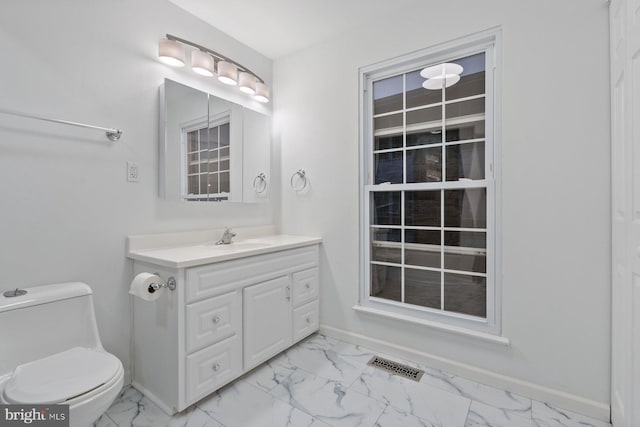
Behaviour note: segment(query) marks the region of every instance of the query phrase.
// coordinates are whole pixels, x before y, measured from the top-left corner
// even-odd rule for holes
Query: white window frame
[[[448,331],[475,336],[486,336],[495,342],[509,343],[506,339],[490,337],[501,334],[501,291],[500,270],[501,248],[499,243],[500,229],[500,129],[500,77],[499,60],[501,37],[500,28],[496,28],[359,69],[360,96],[360,252],[360,295],[356,310],[429,326]],[[487,189],[487,219],[486,240],[487,250],[486,295],[486,319],[461,314],[422,307],[370,296],[371,273],[370,240],[371,219],[370,212],[370,194],[375,191],[390,191],[389,187],[373,184],[373,82],[429,66],[485,51],[486,95],[485,127],[485,180],[462,184],[456,181],[445,181],[434,183],[433,189],[466,188],[481,186]],[[420,184],[393,184],[393,191],[403,191],[415,189],[425,190],[428,185]],[[401,209],[404,216],[404,202]]]
[[[206,193],[194,195],[188,193],[188,165],[189,161],[188,157],[187,134],[190,132],[207,128],[215,128],[227,123],[231,124],[231,109],[220,113],[210,118],[204,117],[188,121],[180,124],[181,144],[181,169],[180,174],[181,184],[180,184],[182,200],[191,201],[218,201],[222,200],[227,201],[231,199],[231,192],[213,193]],[[231,167],[231,141],[229,141],[229,167]],[[229,168],[229,179],[231,179],[230,170]],[[218,164],[218,173],[221,172]],[[219,157],[218,163],[221,161]]]

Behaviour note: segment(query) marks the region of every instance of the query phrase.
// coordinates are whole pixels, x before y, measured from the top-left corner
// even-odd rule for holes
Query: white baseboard
[[[320,325],[319,332],[327,336],[366,347],[370,349],[409,360],[475,381],[484,384],[508,391],[539,401],[548,403],[553,406],[585,415],[606,422],[610,422],[610,406],[605,403],[599,402],[569,393],[547,387],[455,361],[431,354],[419,351],[366,336],[350,332],[325,325]]]

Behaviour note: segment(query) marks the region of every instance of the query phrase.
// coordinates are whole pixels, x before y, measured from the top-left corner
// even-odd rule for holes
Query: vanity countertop
[[[132,259],[172,268],[186,268],[246,257],[317,244],[321,242],[321,238],[295,235],[268,235],[253,238],[239,239],[230,244],[216,245],[213,240],[207,243],[191,244],[182,244],[174,246],[167,246],[152,248],[136,247],[129,242],[127,256]]]

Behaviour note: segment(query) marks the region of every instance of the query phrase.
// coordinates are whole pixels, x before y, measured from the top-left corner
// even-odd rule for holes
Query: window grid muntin
[[[485,148],[485,179],[461,183],[457,181],[446,181],[446,150],[448,146],[480,142],[486,147],[488,138],[486,102],[489,85],[486,84],[488,55],[486,49],[477,53],[485,53],[485,93],[446,101],[446,90],[441,90],[441,102],[422,106],[412,107],[409,111],[406,107],[406,76],[412,71],[403,71],[403,90],[402,94],[403,110],[392,111],[370,116],[371,138],[368,142],[370,146],[370,165],[375,166],[375,154],[385,153],[402,152],[403,184],[384,184],[382,188],[370,188],[381,186],[374,184],[366,185],[365,190],[368,195],[376,191],[389,192],[399,191],[401,196],[401,226],[375,225],[370,217],[369,230],[382,227],[400,229],[402,248],[401,253],[401,264],[372,262],[370,252],[373,241],[368,243],[367,258],[369,272],[372,264],[386,265],[401,268],[401,276],[402,304],[410,304],[405,302],[405,268],[412,268],[440,272],[441,299],[439,312],[456,317],[469,317],[473,320],[478,320],[476,316],[455,312],[445,311],[445,298],[444,277],[446,273],[488,278],[489,269],[486,265],[486,273],[445,269],[445,231],[462,231],[487,232],[487,228],[464,228],[444,227],[445,215],[445,190],[450,189],[484,188],[487,204],[490,196],[487,179],[489,166],[490,153]],[[420,229],[440,230],[440,269],[418,266],[407,266],[405,255],[406,245],[404,232],[408,229],[419,229],[414,226],[407,227],[405,223],[405,192],[417,190],[440,190],[440,227],[424,227]],[[440,129],[441,133],[439,143],[407,147],[407,129],[406,112],[434,107],[440,105],[441,111]],[[441,176],[439,182],[424,182],[407,184],[407,151],[424,148],[437,148],[441,148]],[[372,150],[376,136],[398,135],[399,127],[374,129],[374,118],[392,115],[402,113],[402,147],[380,150]],[[475,122],[480,118],[485,124],[485,134],[483,138],[477,138],[447,141],[446,127]],[[447,105],[480,98],[485,98],[485,111],[481,114],[455,117],[452,121],[447,121],[446,110]],[[487,297],[485,302],[486,316],[481,320],[486,321],[490,316],[489,291],[487,282],[485,289]],[[373,112],[373,82],[393,77],[395,75],[388,75],[371,81],[370,88],[372,94],[370,98],[371,112]],[[485,263],[489,263],[489,239],[485,237]],[[429,129],[435,126],[415,126],[410,131]],[[427,310],[434,310],[428,307],[415,306]],[[382,299],[369,294],[370,299]],[[372,203],[372,199],[367,196],[368,204]],[[374,176],[370,174],[370,179],[374,180]],[[457,57],[462,58],[473,54]],[[447,183],[457,183],[451,186]],[[397,301],[389,300],[387,301],[397,303]]]
[[[185,187],[183,199],[191,201],[214,200],[212,201],[228,200],[229,196],[228,192],[223,192],[221,188],[222,184],[221,176],[226,173],[230,177],[230,134],[226,145],[222,147],[222,127],[225,125],[230,126],[230,119],[228,115],[227,115],[207,124],[206,119],[202,122],[185,127],[182,130],[185,142],[185,149],[184,153],[186,165],[185,175],[186,179]],[[190,173],[188,167],[192,165],[190,155],[198,153],[197,166],[197,172]],[[195,134],[197,138],[197,149],[193,151],[189,151],[189,134]],[[197,193],[190,192],[189,181],[190,177],[198,177]],[[207,148],[202,148],[201,132],[206,129],[207,131]],[[212,176],[216,176],[217,185],[213,192],[209,191]],[[211,132],[216,132],[216,148],[211,148]],[[206,191],[203,191],[201,177],[206,176],[207,187]],[[220,168],[224,160],[228,162],[228,167],[224,169]],[[227,150],[229,154],[223,158],[221,154],[222,150]],[[216,171],[211,171],[211,164],[216,165]],[[203,163],[207,163],[207,171],[203,171]],[[214,153],[213,160],[211,154]]]

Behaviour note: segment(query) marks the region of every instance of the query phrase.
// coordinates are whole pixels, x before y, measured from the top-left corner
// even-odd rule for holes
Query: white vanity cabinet
[[[158,300],[151,302],[134,299],[133,374],[133,385],[170,414],[181,411],[317,330],[319,326],[319,269],[319,238],[289,249],[267,251],[204,264],[189,266],[165,256],[153,261],[148,250],[143,257],[130,250],[129,256],[134,259],[134,272],[157,272],[163,280],[173,276],[178,283],[175,291],[166,290]]]

